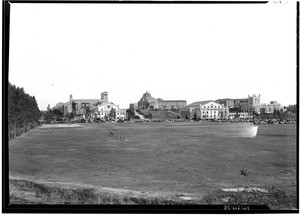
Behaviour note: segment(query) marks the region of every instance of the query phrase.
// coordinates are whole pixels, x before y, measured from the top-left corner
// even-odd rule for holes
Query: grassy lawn
[[[20,189],[26,193],[30,193],[29,187],[37,189],[41,183],[49,190],[54,189],[64,190],[69,183],[80,189],[85,186],[99,193],[99,189],[109,188],[113,189],[120,195],[118,204],[124,203],[140,203],[126,199],[128,197],[145,196],[149,204],[154,203],[162,204],[177,203],[221,204],[224,198],[233,193],[221,191],[225,188],[256,187],[271,190],[281,199],[285,194],[289,201],[282,203],[287,207],[295,207],[296,195],[296,125],[261,125],[256,138],[247,138],[230,135],[230,129],[236,130],[237,124],[207,123],[169,123],[125,123],[79,124],[83,127],[74,128],[46,129],[37,128],[20,137],[15,139],[9,143],[9,168],[11,180],[11,190],[15,190],[16,196]],[[244,177],[240,172],[243,168],[251,173]],[[94,198],[93,203],[106,203],[100,200],[99,196]],[[112,130],[125,141],[116,138],[110,134]],[[239,201],[234,197],[229,197],[224,202]],[[259,199],[248,193],[248,199]],[[268,198],[263,193],[261,198]],[[14,201],[21,201],[17,196]],[[27,202],[23,198],[23,203]]]

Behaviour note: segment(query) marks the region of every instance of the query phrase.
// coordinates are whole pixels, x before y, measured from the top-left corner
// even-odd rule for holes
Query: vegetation
[[[265,119],[276,119],[281,120],[296,119],[296,113],[291,112],[293,111],[287,111],[289,110],[283,111],[276,110],[272,113],[262,113],[257,116],[256,117],[256,118],[264,120]]]
[[[297,113],[297,105],[295,104],[293,105],[288,105],[290,106],[286,107],[287,111],[290,111],[292,113]]]
[[[207,204],[213,204],[236,205],[266,205],[271,209],[275,209],[279,210],[296,208],[296,196],[287,195],[287,193],[278,187],[272,185],[267,189],[269,193],[265,193],[257,191],[249,192],[245,191],[239,192],[221,192],[209,195],[204,198]]]
[[[100,126],[96,124],[82,124],[82,128],[48,129],[36,129],[25,136],[18,138],[18,144],[11,145],[9,159],[10,169],[10,177],[17,176],[30,180],[39,180],[34,183],[45,184],[45,191],[41,189],[37,193],[45,204],[57,202],[64,204],[76,203],[77,196],[79,205],[86,189],[77,190],[76,184],[99,187],[108,187],[116,189],[122,189],[126,188],[142,192],[159,192],[163,194],[170,192],[177,194],[188,194],[202,196],[214,192],[216,185],[220,188],[235,187],[256,187],[266,189],[271,185],[281,189],[291,201],[286,201],[292,203],[292,197],[297,196],[296,181],[297,168],[295,163],[296,157],[296,127],[292,125],[266,126],[261,126],[257,138],[232,138],[228,131],[234,131],[240,126],[235,124],[224,124],[216,125],[212,123],[188,123],[178,124],[165,122],[163,123],[105,123]],[[30,191],[30,183],[28,190],[16,189],[14,201],[21,195],[29,194],[22,199],[30,201],[37,194]],[[110,135],[108,131],[112,131],[129,141],[124,142]],[[246,169],[252,173],[246,178],[240,174],[240,169]],[[103,196],[98,200],[106,199],[104,204],[110,204],[110,198],[115,199],[112,195]],[[249,203],[253,193],[249,193],[249,196],[241,197],[240,200],[247,198]],[[89,199],[90,193],[86,192],[87,198],[85,203],[92,203]],[[266,194],[262,193],[262,198],[269,198]],[[279,189],[274,195],[278,195],[281,200]],[[225,197],[232,194],[228,192],[224,192]],[[142,198],[140,202],[150,203]],[[201,145],[201,150],[199,150],[199,143],[206,143]],[[52,189],[47,185],[53,185]],[[274,201],[270,199],[266,201]]]
[[[82,186],[70,186],[66,184],[56,183],[47,183],[36,182],[20,179],[10,179],[10,203],[13,204],[110,204],[117,204],[144,205],[148,204],[173,205],[181,205],[187,203],[182,200],[175,197],[177,196],[167,197],[134,191],[117,191],[103,189],[89,186],[86,187]]]
[[[126,109],[126,114],[128,118],[129,119],[127,120],[134,119],[135,113],[134,115],[134,110],[130,109]]]
[[[115,119],[116,117],[116,109],[112,108],[111,109],[109,115],[109,116],[111,119]]]
[[[63,112],[61,110],[57,109],[49,109],[46,111],[41,111],[41,113],[44,118],[44,120],[49,122],[52,121],[57,120],[59,120],[57,121],[62,120],[63,116]],[[70,115],[69,113],[68,118],[71,117],[71,113]]]
[[[41,115],[41,113],[37,105],[35,97],[30,95],[25,92],[23,88],[16,87],[16,86],[9,83],[8,88],[8,132],[9,140],[16,137],[29,130],[36,126]]]

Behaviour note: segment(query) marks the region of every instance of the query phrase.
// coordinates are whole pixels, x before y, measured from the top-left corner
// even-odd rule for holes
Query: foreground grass
[[[195,203],[195,201],[187,202],[182,200],[177,196],[162,195],[157,193],[150,193],[108,188],[98,188],[85,186],[81,186],[61,183],[37,182],[28,181],[23,179],[10,179],[10,203],[13,204],[143,204],[152,204],[169,205],[188,204]]]
[[[117,189],[105,188],[98,188],[61,183],[47,182],[34,182],[22,179],[10,179],[10,204],[76,204],[80,205],[89,204],[113,204],[120,205],[124,204],[137,205],[177,205],[198,204],[221,205],[266,205],[273,209],[281,210],[284,209],[296,209],[296,196],[289,196],[282,190],[273,186],[268,189],[269,193],[253,192],[228,192],[218,191],[207,195],[202,198],[194,196],[189,200],[180,199],[185,195],[174,195],[159,193],[149,193]]]
[[[266,205],[272,210],[283,210],[296,209],[297,205],[297,200],[296,196],[288,196],[285,191],[281,189],[274,186],[269,186],[268,193],[256,192],[249,192],[245,191],[239,192],[226,192],[228,193],[222,192],[217,193],[214,195],[208,195],[205,199],[206,203],[214,205],[216,204],[235,205]]]

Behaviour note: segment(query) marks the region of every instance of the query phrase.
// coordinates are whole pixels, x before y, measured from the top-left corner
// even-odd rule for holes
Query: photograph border
[[[9,205],[9,166],[8,127],[8,112],[7,108],[8,100],[8,95],[9,57],[10,5],[20,3],[32,3],[43,4],[47,3],[78,4],[159,4],[264,4],[269,1],[121,1],[100,1],[96,0],[92,1],[73,0],[69,1],[65,0],[47,0],[43,1],[23,0],[4,0],[2,3],[2,84],[2,212],[5,213],[175,213],[173,214],[182,213],[239,213],[299,213],[299,114],[296,115],[297,123],[296,121],[297,155],[296,173],[297,185],[297,210],[267,210],[268,207],[254,205],[250,205],[250,211],[225,211],[223,205],[182,205],[178,206],[172,205]],[[299,112],[299,0],[296,4],[297,31],[296,35],[297,41],[296,52],[297,60],[296,70],[297,100],[297,111]],[[279,3],[282,1],[276,1]]]

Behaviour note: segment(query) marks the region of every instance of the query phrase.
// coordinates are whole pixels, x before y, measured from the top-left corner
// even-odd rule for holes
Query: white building
[[[103,102],[97,106],[96,112],[97,114],[97,118],[102,118],[100,119],[105,120],[105,116],[108,116],[106,117],[110,118],[109,116],[112,108],[115,109],[116,113],[115,120],[121,119],[124,120],[126,119],[126,109],[121,109],[120,110],[119,105],[116,105],[111,102]]]
[[[224,105],[210,100],[206,101],[195,102],[187,106],[189,109],[190,107],[191,118],[202,119],[222,119],[227,118],[228,112],[229,112],[227,107],[224,107]]]
[[[242,119],[249,119],[250,117],[248,112],[237,112],[239,113],[234,112],[230,112],[228,115],[228,118],[231,119],[237,118]],[[237,116],[235,115],[238,114]]]
[[[278,101],[270,101],[270,103],[266,104],[265,103],[261,104],[261,111],[264,113],[273,113],[274,111],[278,111],[282,109],[282,105],[279,103],[276,102]]]

